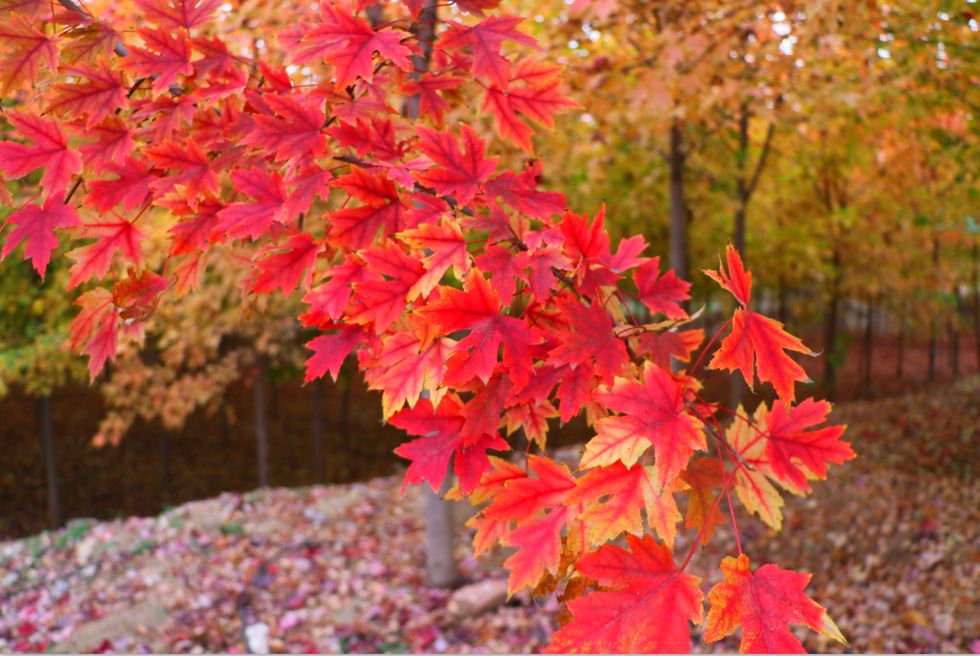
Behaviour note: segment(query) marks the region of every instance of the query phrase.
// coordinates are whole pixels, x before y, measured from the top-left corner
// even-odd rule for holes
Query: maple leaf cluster
[[[69,340],[96,376],[124,340],[139,340],[142,323],[160,301],[197,290],[212,258],[235,258],[242,263],[242,294],[303,293],[302,325],[320,331],[308,344],[307,381],[337,372],[352,353],[370,388],[381,392],[384,419],[415,437],[396,450],[410,462],[404,484],[427,483],[437,491],[451,472],[457,482],[451,493],[483,506],[472,522],[478,554],[498,544],[516,549],[507,561],[510,590],[560,591],[570,611],[551,648],[557,651],[688,651],[691,623],[703,621],[703,596],[698,580],[671,554],[679,524],[696,532],[695,547],[709,539],[730,490],[774,529],[781,524],[779,487],[796,494],[808,492],[810,482],[853,455],[838,426],[824,426],[830,405],[810,400],[795,404],[794,385],[806,376],[786,351],[810,352],[778,323],[750,309],[751,278],[734,249],[713,277],[741,304],[709,366],[773,384],[780,400],[748,417],[740,408],[726,429],[724,409],[703,400],[695,373],[708,348],[685,308],[690,285],[646,256],[640,235],[611,245],[601,208],[592,218],[567,210],[563,195],[539,189],[540,162],[512,172],[487,153],[487,113],[500,139],[531,153],[533,126],[552,127],[554,114],[577,106],[561,93],[561,68],[507,49],[534,46],[515,16],[493,15],[494,0],[459,0],[431,44],[420,39],[422,20],[436,20],[431,6],[408,0],[387,23],[366,18],[371,0],[325,2],[275,34],[278,50],[245,54],[221,33],[231,19],[215,0],[136,0],[139,21],[116,23],[66,2],[0,4],[2,88],[15,99],[2,114],[9,128],[0,144],[0,170],[25,191],[4,232],[2,258],[20,247],[42,277],[61,238],[71,245],[69,289],[84,288]],[[719,639],[742,627],[743,651],[795,651],[802,647],[786,626],[799,623],[842,640],[826,612],[802,592],[810,577],[766,564],[752,573],[744,553],[721,563],[726,579],[709,593],[706,639]],[[583,414],[596,430],[574,471],[544,455],[550,424]],[[518,431],[541,453],[506,458]],[[406,98],[418,99],[418,112],[403,111]],[[687,514],[682,518],[676,496],[687,494]]]

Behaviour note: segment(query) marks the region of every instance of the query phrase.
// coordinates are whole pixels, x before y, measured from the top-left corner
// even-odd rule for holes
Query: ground
[[[460,620],[446,611],[447,591],[424,588],[424,532],[419,489],[400,495],[400,479],[388,476],[357,484],[295,489],[269,489],[188,503],[158,516],[101,523],[76,519],[66,529],[0,545],[0,651],[156,651],[183,652],[244,651],[246,627],[267,626],[271,651],[339,651],[520,652],[541,650],[555,626],[556,602],[519,596],[493,611]],[[801,629],[807,648],[823,651],[928,652],[980,652],[980,604],[976,595],[980,576],[980,456],[980,377],[929,393],[839,406],[833,418],[849,424],[848,436],[860,457],[814,485],[812,497],[787,499],[785,529],[778,535],[739,512],[743,548],[755,564],[770,562],[815,573],[808,592],[829,610],[850,643],[843,648]],[[733,533],[723,526],[691,562],[691,571],[712,583],[718,579],[717,562],[735,549]],[[496,560],[475,561],[469,552],[464,508],[460,507],[458,555],[463,578],[470,581],[504,576]],[[737,650],[737,641],[705,646],[695,635],[694,650]]]

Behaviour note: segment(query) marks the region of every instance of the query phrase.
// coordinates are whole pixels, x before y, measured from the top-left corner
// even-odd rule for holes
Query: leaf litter
[[[558,602],[519,594],[504,605],[475,616],[458,618],[446,610],[450,591],[426,587],[422,495],[417,486],[400,496],[400,476],[353,484],[295,489],[265,489],[188,503],[154,517],[101,522],[75,519],[64,529],[0,544],[0,651],[48,651],[238,653],[264,646],[273,652],[540,652],[557,626]],[[815,573],[807,593],[828,610],[850,643],[844,647],[804,629],[796,633],[810,651],[893,652],[980,652],[980,479],[980,378],[970,378],[953,386],[894,399],[841,404],[831,418],[850,424],[846,436],[860,457],[837,469],[806,498],[788,496],[783,533],[776,534],[736,507],[743,547],[754,563],[770,562]],[[506,577],[500,553],[482,560],[472,558],[464,507],[459,505],[457,556],[464,583]],[[720,580],[719,560],[735,552],[733,533],[726,522],[692,561],[691,572],[704,578],[704,589]],[[739,635],[705,646],[697,634],[693,650],[737,650]],[[678,538],[679,552],[694,539],[690,531]]]

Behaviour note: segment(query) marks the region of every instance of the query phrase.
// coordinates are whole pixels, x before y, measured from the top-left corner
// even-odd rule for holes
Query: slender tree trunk
[[[47,495],[47,506],[48,526],[53,529],[61,526],[61,515],[59,483],[53,434],[53,420],[51,399],[50,394],[36,398],[35,403],[36,424],[45,468]]]
[[[948,328],[950,344],[950,369],[953,381],[959,377],[959,360],[960,356],[959,323],[960,316],[962,309],[962,303],[958,286],[954,288],[954,313],[950,318],[948,324]]]
[[[865,358],[865,370],[864,393],[865,398],[871,398],[873,395],[873,363],[874,323],[874,301],[873,297],[869,297],[866,309],[865,340],[864,352]]]
[[[739,137],[738,150],[736,156],[738,173],[736,177],[737,195],[733,229],[733,245],[745,262],[748,256],[745,251],[747,210],[750,197],[749,183],[747,179],[747,166],[749,150],[749,112],[747,103],[743,102],[740,107],[739,124]],[[747,389],[746,384],[752,381],[745,381],[738,375],[733,375],[730,382],[729,397],[729,407],[733,410],[739,407]]]
[[[351,427],[350,426],[350,399],[351,395],[350,390],[351,385],[349,375],[342,368],[338,381],[341,387],[340,429],[342,439],[346,440],[350,438]]]
[[[259,487],[265,487],[269,485],[269,459],[268,455],[269,443],[267,421],[265,383],[266,373],[265,359],[260,356],[256,369],[255,379],[253,384],[255,417],[254,416],[257,453]]]
[[[788,290],[784,277],[779,277],[778,300],[778,320],[785,325],[788,323],[789,304],[788,294]]]
[[[325,481],[324,470],[322,400],[324,387],[322,378],[317,378],[313,383],[311,387],[312,393],[312,424],[311,429],[313,441],[314,475],[314,479],[317,484],[323,484]]]
[[[980,372],[980,237],[974,243],[972,249],[972,256],[973,264],[972,277],[974,301],[973,306],[974,340],[975,340],[975,355],[977,362],[977,368]]]
[[[428,484],[423,486],[426,526],[426,566],[428,586],[444,588],[453,586],[458,578],[454,552],[454,535],[455,531],[453,505],[443,498],[451,486],[452,477],[447,475],[438,493],[433,492]]]
[[[454,554],[454,541],[455,533],[453,504],[442,498],[448,491],[452,478],[448,471],[442,487],[438,494],[433,492],[429,486],[423,485],[426,537],[427,584],[431,587],[450,587],[456,583],[458,577]],[[432,47],[436,38],[435,28],[437,16],[437,3],[433,0],[427,0],[414,30],[422,52],[413,56],[414,76],[419,76],[428,70]],[[414,95],[407,98],[403,110],[404,114],[411,118],[417,118],[420,110],[420,96]]]
[[[899,328],[897,350],[897,368],[896,375],[898,380],[904,379],[904,363],[905,349],[906,327],[907,301],[903,300],[899,323]]]
[[[171,461],[170,430],[161,427],[159,435],[160,478],[160,495],[164,502],[169,502],[170,498],[171,483]]]
[[[274,376],[268,380],[268,390],[269,394],[268,413],[271,420],[277,422],[279,418],[279,388]]]
[[[928,381],[930,384],[935,383],[937,376],[938,343],[937,340],[937,328],[935,315],[930,316],[930,333],[928,359]],[[934,237],[933,242],[933,260],[934,270],[938,272],[939,256],[940,256],[938,239]]]
[[[737,192],[737,204],[734,217],[733,240],[733,246],[745,260],[746,221],[749,196],[748,184],[746,171],[749,147],[749,113],[747,103],[743,102],[740,109],[739,124],[739,141],[737,155],[737,165],[738,173],[736,178]]]
[[[836,360],[838,356],[837,351],[839,302],[840,270],[841,259],[839,248],[835,245],[832,261],[835,269],[831,299],[825,316],[824,363],[825,367],[824,376],[824,384],[826,388],[828,400],[834,401],[836,393],[836,375],[837,371]]]
[[[688,239],[687,228],[688,212],[685,199],[684,188],[684,172],[686,160],[683,144],[682,125],[675,119],[670,128],[669,164],[670,172],[670,187],[669,191],[670,205],[670,266],[680,278],[688,279]]]

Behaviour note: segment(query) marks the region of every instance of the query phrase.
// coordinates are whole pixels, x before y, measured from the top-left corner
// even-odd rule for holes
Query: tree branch
[[[746,198],[750,198],[753,194],[758,183],[770,151],[775,128],[775,123],[770,121],[767,131],[766,137],[763,144],[761,153],[746,191]]]

